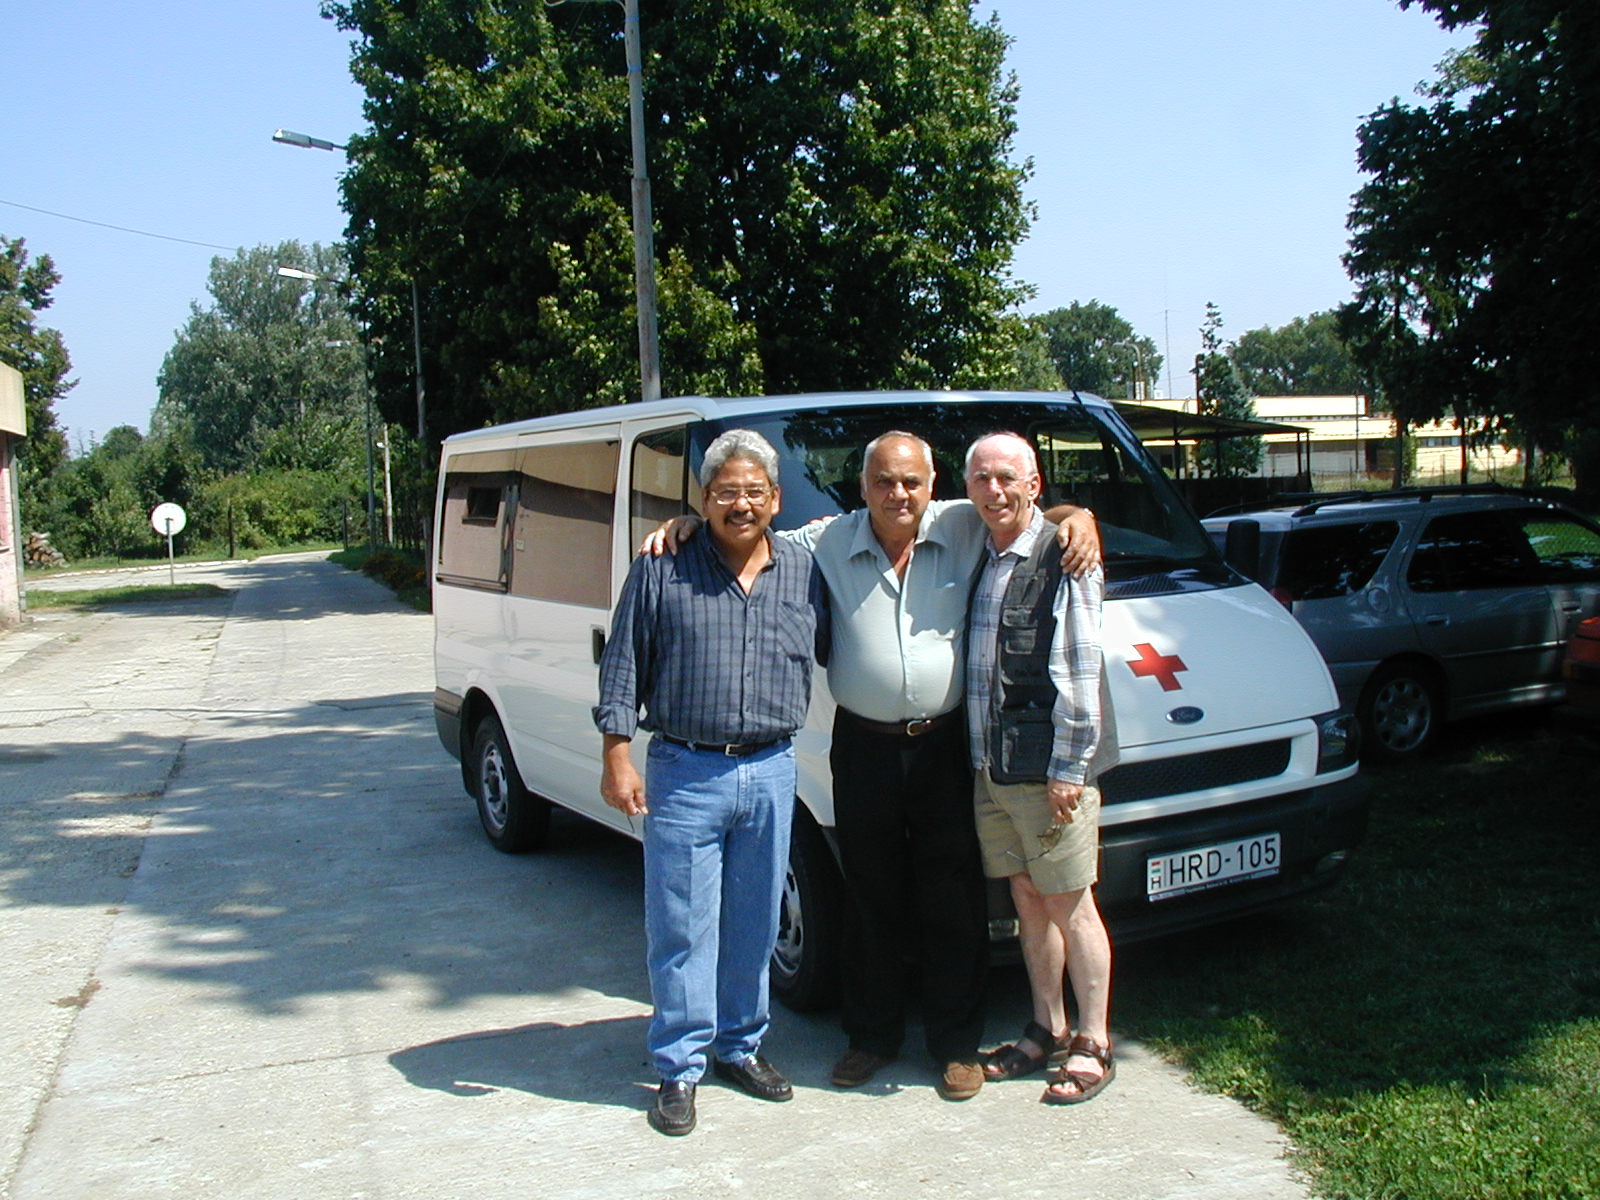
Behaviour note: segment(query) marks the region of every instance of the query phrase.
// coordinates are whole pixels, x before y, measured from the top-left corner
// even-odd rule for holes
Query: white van
[[[983,433],[1013,429],[1035,442],[1044,474],[1043,505],[1069,500],[1091,507],[1099,517],[1106,561],[1105,655],[1122,761],[1103,777],[1102,864],[1097,896],[1116,937],[1125,940],[1229,917],[1332,882],[1366,828],[1366,792],[1357,777],[1355,729],[1311,640],[1280,604],[1230,567],[1113,405],[1095,396],[1048,393],[906,392],[719,399],[689,397],[556,415],[456,435],[443,444],[432,556],[437,728],[444,746],[457,757],[489,840],[509,853],[543,844],[553,803],[639,838],[643,828],[599,798],[601,738],[592,723],[598,663],[634,547],[664,519],[699,507],[696,471],[707,443],[729,427],[759,430],[780,452],[783,502],[776,529],[859,506],[860,451],[870,439],[892,428],[918,432],[936,448],[938,498],[960,498],[966,445]],[[820,669],[809,721],[797,738],[799,804],[772,987],[792,1007],[814,1007],[830,1001],[837,975],[839,880],[831,847],[833,811],[827,749],[833,707]],[[996,887],[996,938],[1016,932],[1003,887]],[[642,766],[646,733],[633,746]]]

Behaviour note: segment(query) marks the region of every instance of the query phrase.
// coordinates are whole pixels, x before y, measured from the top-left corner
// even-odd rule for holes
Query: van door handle
[[[592,656],[595,664],[599,664],[603,654],[606,642],[606,634],[603,628],[593,626],[591,631],[592,639]]]
[[[1444,627],[1450,625],[1450,619],[1447,615],[1435,614],[1424,617],[1424,623],[1431,627]]]

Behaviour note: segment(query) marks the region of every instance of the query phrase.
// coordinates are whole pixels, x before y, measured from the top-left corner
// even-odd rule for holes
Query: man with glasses
[[[1009,879],[1033,1000],[1033,1016],[1020,1039],[987,1055],[984,1070],[990,1081],[1021,1077],[1057,1059],[1062,1064],[1041,1098],[1048,1104],[1075,1104],[1091,1099],[1110,1083],[1115,1073],[1108,1024],[1112,948],[1092,891],[1097,875],[1099,792],[1093,781],[1115,762],[1115,740],[1102,730],[1110,709],[1105,702],[1100,618],[1104,579],[1098,567],[1075,579],[1062,573],[1051,526],[1036,505],[1041,483],[1034,447],[1015,433],[981,437],[968,449],[966,490],[988,531],[985,563],[973,594],[968,632],[966,709],[978,831],[988,876]],[[1064,999],[1063,973],[1070,977],[1077,1010],[1076,1034],[1072,1034]]]
[[[664,1135],[686,1135],[696,1126],[696,1088],[710,1060],[713,1072],[761,1100],[787,1101],[792,1086],[758,1052],[769,1022],[768,965],[776,938],[795,794],[795,764],[791,738],[807,717],[813,662],[826,659],[829,634],[823,580],[806,548],[769,536],[768,527],[780,507],[777,455],[765,440],[750,430],[730,430],[710,444],[699,472],[708,534],[672,557],[639,556],[628,574],[600,666],[600,701],[593,714],[604,741],[601,793],[608,806],[644,819],[645,908],[648,964],[654,1010],[647,1041],[661,1084],[648,1120]],[[653,732],[643,780],[631,763],[630,742],[639,727]]]

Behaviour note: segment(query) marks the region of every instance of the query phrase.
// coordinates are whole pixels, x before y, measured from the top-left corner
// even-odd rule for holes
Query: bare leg
[[[1078,891],[1045,896],[1042,901],[1054,925],[1062,931],[1078,1020],[1077,1033],[1102,1045],[1109,1045],[1109,1008],[1111,969],[1110,941],[1091,889],[1086,888]],[[1066,1064],[1068,1070],[1095,1078],[1103,1073],[1103,1068],[1095,1059],[1082,1055],[1073,1055]],[[1076,1086],[1069,1082],[1052,1085],[1052,1089],[1070,1093]]]
[[[1063,926],[1053,919],[1047,904],[1049,898],[1040,893],[1026,872],[1010,877],[1011,894],[1019,919],[1019,940],[1030,983],[1033,1003],[1033,1019],[1064,1045],[1069,1028],[1064,995],[1064,973],[1069,959]],[[1044,1054],[1045,1047],[1035,1045],[1030,1038],[1022,1038],[1018,1044],[1020,1051],[1032,1055]]]

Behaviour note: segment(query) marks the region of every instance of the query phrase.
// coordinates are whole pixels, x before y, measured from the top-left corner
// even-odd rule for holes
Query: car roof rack
[[[1309,515],[1329,505],[1408,499],[1426,503],[1436,497],[1467,495],[1489,495],[1522,496],[1546,504],[1558,503],[1549,496],[1535,489],[1510,487],[1494,482],[1459,485],[1415,486],[1378,490],[1350,490],[1320,493],[1310,492],[1275,493],[1264,500],[1226,506],[1207,514],[1211,516],[1233,515],[1296,506],[1293,516]]]

